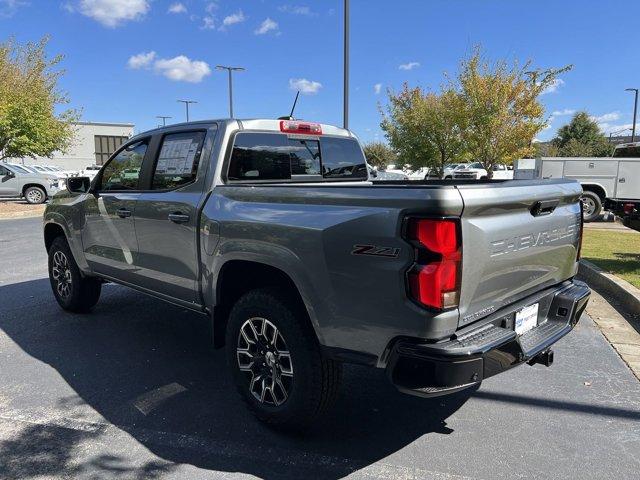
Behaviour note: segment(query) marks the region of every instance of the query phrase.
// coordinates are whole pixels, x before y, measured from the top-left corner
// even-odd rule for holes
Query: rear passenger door
[[[198,303],[197,283],[198,269],[197,241],[199,222],[198,208],[206,189],[205,180],[215,128],[196,130],[178,130],[165,133],[156,141],[158,146],[145,168],[146,186],[136,202],[135,225],[139,248],[138,263],[139,286],[168,297],[188,303]]]

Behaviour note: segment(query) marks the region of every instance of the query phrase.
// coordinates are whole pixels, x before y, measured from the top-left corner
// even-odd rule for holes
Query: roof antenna
[[[298,90],[296,94],[292,108],[290,113],[289,116],[281,117],[277,118],[280,120],[293,120],[294,118],[293,116],[297,103],[299,97],[300,91]]]

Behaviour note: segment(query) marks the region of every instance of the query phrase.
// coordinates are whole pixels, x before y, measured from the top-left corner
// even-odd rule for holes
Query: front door
[[[8,168],[0,164],[0,196],[12,197],[20,195],[19,182],[15,173]]]
[[[141,168],[148,146],[148,140],[141,140],[128,145],[121,150],[108,162],[100,173],[92,192],[85,201],[85,224],[82,230],[83,247],[87,261],[96,272],[127,282],[134,282],[136,277],[136,263],[138,251],[134,220],[137,201],[140,195],[139,185]]]
[[[139,248],[139,259],[138,263],[141,286],[178,300],[195,304],[199,303],[197,292],[198,268],[198,246],[197,242],[198,228],[198,207],[205,189],[203,184],[207,165],[200,161],[207,131],[183,131],[165,134],[160,141],[150,174],[150,189],[142,193],[136,202],[135,225]]]

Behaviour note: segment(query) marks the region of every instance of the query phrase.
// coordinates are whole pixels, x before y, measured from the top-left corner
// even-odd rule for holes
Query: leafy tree
[[[392,149],[398,153],[398,160],[400,164],[409,165],[414,169],[425,166],[432,166],[437,158],[437,152],[434,146],[430,141],[424,125],[424,94],[419,87],[411,88],[405,83],[402,90],[397,94],[389,93],[389,103],[387,107],[387,113],[381,110],[383,118],[381,125]]]
[[[394,150],[386,144],[382,142],[377,142],[373,141],[364,145],[363,148],[367,161],[370,165],[384,168],[389,165],[397,163],[398,156]]]
[[[556,137],[552,140],[552,144],[557,148],[558,156],[576,157],[581,156],[610,156],[612,152],[612,147],[600,130],[598,124],[584,111],[575,114],[570,123],[561,127],[558,131]]]
[[[544,110],[538,99],[541,93],[556,82],[559,74],[569,70],[571,65],[560,69],[532,70],[530,61],[521,66],[516,63],[509,65],[505,60],[491,64],[482,58],[480,49],[476,48],[475,52],[467,59],[463,60],[457,82],[464,107],[463,117],[466,122],[462,131],[462,139],[466,149],[474,160],[481,162],[491,179],[494,165],[499,162],[509,162],[516,158],[532,155],[534,148],[531,141],[545,127]]]
[[[62,72],[54,69],[62,59],[61,55],[48,60],[45,51],[48,41],[46,37],[36,43],[18,44],[11,40],[0,44],[0,160],[12,157],[17,158],[28,156],[49,156],[56,151],[63,151],[70,145],[74,134],[72,122],[78,120],[78,113],[74,110],[65,110],[56,115],[56,108],[69,102],[67,96],[59,90],[57,85]]]

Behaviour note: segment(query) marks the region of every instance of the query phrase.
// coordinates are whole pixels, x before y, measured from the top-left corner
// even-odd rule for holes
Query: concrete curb
[[[630,313],[640,315],[640,290],[626,281],[604,271],[592,263],[585,260],[580,260],[578,275],[589,284],[601,291],[612,296],[625,305]]]

